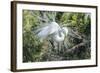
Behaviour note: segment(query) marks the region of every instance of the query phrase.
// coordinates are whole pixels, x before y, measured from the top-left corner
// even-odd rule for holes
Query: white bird
[[[66,35],[67,37],[68,32],[68,28],[67,27],[63,27],[61,28],[56,22],[52,22],[49,24],[45,25],[45,26],[40,28],[36,30],[37,34],[38,38],[39,36],[40,42],[43,42],[46,38],[47,40],[49,36],[49,40],[53,48],[52,49],[58,51],[62,50],[61,49],[61,45],[65,39]],[[66,45],[67,44],[63,45],[66,46]],[[57,50],[57,49],[58,49],[59,50]]]
[[[68,29],[66,27],[62,27],[62,28],[55,22],[51,22],[51,23],[41,28],[40,28],[37,30],[38,32],[37,36],[39,37],[41,41],[42,41],[48,37],[50,37],[48,36],[52,37],[53,40],[57,42],[59,42],[63,41],[65,37],[68,33]]]

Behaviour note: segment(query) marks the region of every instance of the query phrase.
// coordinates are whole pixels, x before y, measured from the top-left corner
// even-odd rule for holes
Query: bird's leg
[[[68,40],[65,36],[65,38],[63,42],[64,48],[67,49],[68,49]]]
[[[51,45],[52,45],[52,51],[56,53],[58,53],[58,43],[52,40],[49,40]]]
[[[62,42],[58,43],[58,54],[60,54],[61,48],[61,43]]]
[[[53,49],[57,50],[58,48],[58,43],[54,41],[54,44],[55,48]]]
[[[49,40],[51,45],[52,45],[53,48],[54,46],[53,41]]]
[[[58,43],[54,41],[53,43],[54,47],[53,50],[57,55],[58,51]]]
[[[55,45],[53,40],[49,40],[52,47],[52,51],[55,51],[56,46]]]

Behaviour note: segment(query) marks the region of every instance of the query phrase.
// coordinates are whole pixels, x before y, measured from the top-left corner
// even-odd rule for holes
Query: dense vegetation
[[[75,60],[90,59],[91,57],[91,44],[90,46],[91,40],[91,32],[90,34],[91,28],[91,22],[90,15],[89,13],[67,12],[60,12],[44,11],[37,11],[27,10],[23,10],[23,62],[33,62],[48,61],[52,61],[69,60]],[[36,35],[34,31],[39,28],[46,23],[53,22],[51,21],[55,21],[61,26],[68,27],[69,31],[67,36],[64,41],[64,44],[61,45],[61,50],[55,49],[57,50],[53,49],[53,48],[49,40],[44,40],[44,42],[40,42],[39,38]],[[57,45],[56,48],[58,48]],[[66,46],[68,47],[65,47]]]

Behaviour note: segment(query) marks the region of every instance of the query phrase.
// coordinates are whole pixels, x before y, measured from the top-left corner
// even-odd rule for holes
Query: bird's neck
[[[65,34],[64,36],[63,32],[60,32],[60,34],[55,36],[56,41],[60,41],[59,42],[64,40]]]
[[[64,33],[62,32],[57,33],[59,34],[59,37],[64,37]]]

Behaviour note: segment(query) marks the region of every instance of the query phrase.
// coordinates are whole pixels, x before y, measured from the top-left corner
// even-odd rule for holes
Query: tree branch
[[[69,49],[68,48],[66,52],[68,53],[76,50],[77,49],[81,49],[78,47],[84,46],[91,41],[85,41],[83,42],[78,44]]]

